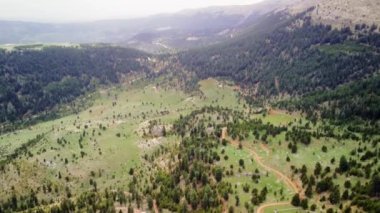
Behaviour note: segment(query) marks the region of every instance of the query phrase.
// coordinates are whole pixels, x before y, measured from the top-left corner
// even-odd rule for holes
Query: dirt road
[[[256,211],[258,213],[264,213],[264,211],[266,208],[278,206],[288,205],[291,203],[289,202],[277,202],[273,203],[268,203],[260,205]]]
[[[294,191],[294,193],[301,193],[302,189],[301,187],[300,187],[293,181],[288,177],[281,172],[265,164],[262,160],[262,159],[253,149],[246,147],[246,150],[250,152],[257,164],[269,172],[271,172],[275,174],[280,180],[284,181],[286,185]],[[239,147],[239,142],[235,141],[231,141],[231,144],[235,147]]]
[[[261,157],[256,153],[254,149],[249,147],[245,147],[253,157],[256,163],[263,168],[269,172],[270,172],[274,173],[277,177],[279,179],[283,181],[294,193],[299,193],[302,197],[302,187],[281,172],[276,169],[271,167],[272,166],[267,165],[263,162]],[[290,202],[277,202],[273,203],[269,203],[263,204],[259,206],[256,212],[259,213],[264,213],[265,208],[277,206],[281,206],[290,204]],[[227,136],[227,128],[223,128],[221,138],[226,140]],[[231,140],[230,142],[234,147],[238,148],[239,146],[239,142],[237,141]],[[265,149],[262,145],[262,149],[267,152],[269,151],[270,153],[270,151],[266,146]]]

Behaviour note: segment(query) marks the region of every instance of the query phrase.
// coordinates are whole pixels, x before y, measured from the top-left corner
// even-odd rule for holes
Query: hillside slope
[[[312,7],[295,15],[290,14],[286,9],[266,15],[248,31],[231,41],[226,43],[207,48],[185,52],[179,54],[179,61],[190,70],[194,71],[201,78],[206,78],[210,76],[223,76],[231,78],[240,84],[243,92],[248,98],[257,102],[264,97],[277,97],[300,96],[312,92],[333,89],[342,84],[367,78],[377,74],[380,68],[380,34],[377,33],[378,27],[364,24],[352,29],[348,27],[335,29],[330,25],[318,24],[313,21],[313,14],[318,8]]]
[[[121,81],[123,75],[134,72],[147,73],[150,71],[140,62],[148,56],[144,53],[130,49],[111,47],[97,47],[83,46],[79,48],[48,47],[41,50],[34,50],[22,49],[9,52],[5,51],[0,51],[0,123],[7,122],[12,122],[21,119],[26,120],[36,114],[48,110],[57,105],[70,102],[89,91],[93,90],[97,85],[102,84],[116,83]]]
[[[357,24],[365,24],[370,25],[374,24],[379,25],[380,23],[380,13],[378,12],[380,9],[380,2],[376,0],[299,0],[296,4],[287,6],[287,8],[292,14],[297,13],[305,10],[310,7],[317,7],[311,14],[312,19],[315,23],[319,23],[331,25],[334,27],[338,27],[340,28],[350,26],[348,27],[353,27]]]

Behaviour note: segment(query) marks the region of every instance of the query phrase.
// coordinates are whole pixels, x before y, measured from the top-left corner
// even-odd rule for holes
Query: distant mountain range
[[[354,0],[340,0],[336,1],[326,0],[269,0],[257,4],[241,6],[210,7],[202,9],[186,10],[173,14],[165,14],[136,19],[122,20],[108,20],[80,23],[55,24],[12,21],[0,21],[0,44],[59,43],[65,42],[80,43],[108,43],[119,44],[137,48],[150,52],[167,52],[172,50],[185,49],[213,44],[235,36],[253,26],[264,16],[271,12],[286,10],[292,15],[312,7],[316,8],[311,15],[313,22],[328,24],[338,27],[353,25],[360,23],[372,24],[380,22],[380,3],[375,0],[358,1]]]
[[[286,5],[291,1],[288,0],[272,0],[257,4],[245,6],[237,6],[215,7],[193,10],[187,10],[174,14],[165,14],[152,16],[144,18],[125,20],[106,20],[93,22],[57,24],[24,22],[14,21],[0,21],[0,44],[54,43],[62,42],[83,43],[111,43],[124,44],[147,50],[155,50],[173,48],[185,48],[218,42],[223,39],[231,37],[238,31],[245,27],[262,15]]]

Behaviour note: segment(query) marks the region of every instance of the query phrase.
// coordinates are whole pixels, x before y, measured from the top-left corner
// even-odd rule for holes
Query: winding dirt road
[[[269,172],[270,172],[274,173],[277,177],[279,179],[283,181],[294,193],[299,193],[302,197],[302,187],[298,185],[295,181],[292,180],[281,172],[267,165],[263,162],[261,157],[251,148],[250,147],[246,147],[246,151],[247,149],[253,157],[256,163],[263,168]],[[291,203],[289,202],[275,202],[273,203],[266,203],[259,206],[256,212],[259,213],[264,213],[265,208],[277,206],[289,205]],[[227,135],[227,128],[223,128],[222,131],[222,136],[221,134],[222,139],[226,139]],[[234,140],[229,141],[234,147],[238,148],[239,146],[239,142]],[[266,150],[262,147],[264,151],[268,151],[270,150]]]
[[[288,177],[281,172],[263,163],[262,159],[253,149],[246,147],[246,150],[250,152],[257,164],[269,172],[271,172],[273,173],[281,180],[290,188],[296,193],[301,193],[302,189],[293,181]],[[231,144],[235,147],[239,147],[239,142],[235,141],[231,141]]]

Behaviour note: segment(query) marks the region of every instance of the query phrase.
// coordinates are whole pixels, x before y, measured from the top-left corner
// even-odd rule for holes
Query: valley
[[[81,212],[112,213],[154,212],[241,213],[321,212],[332,213],[380,213],[380,40],[379,3],[372,0],[320,0],[265,0],[252,5],[225,6],[186,10],[171,14],[124,20],[107,20],[84,23],[40,23],[9,21],[0,21],[0,213],[20,212],[51,213]]]

